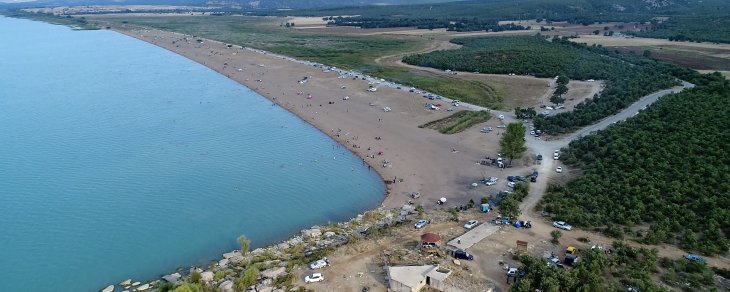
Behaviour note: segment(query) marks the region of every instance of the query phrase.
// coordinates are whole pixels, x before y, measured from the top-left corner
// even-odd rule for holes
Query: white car
[[[515,187],[516,183],[514,182],[508,182],[507,185],[508,187],[513,188]]]
[[[517,275],[518,271],[518,269],[516,268],[509,268],[506,273],[508,275],[513,276]]]
[[[500,120],[502,120],[506,117],[504,115],[500,115],[498,116]]]
[[[554,227],[568,231],[572,230],[572,226],[563,221],[554,221],[553,224]]]
[[[313,262],[310,263],[309,267],[312,269],[319,269],[328,266],[328,263],[327,258],[322,258],[324,259],[317,260]]]
[[[560,166],[556,168],[556,172],[558,173],[562,173],[563,170],[562,167],[561,168]]]
[[[560,154],[559,150],[555,150],[554,153],[554,160],[558,160],[560,158]]]
[[[307,283],[311,283],[324,281],[324,278],[322,274],[320,273],[314,273],[314,274],[306,276],[305,278],[305,282]]]
[[[499,179],[495,177],[491,177],[485,180],[485,184],[488,186],[491,186],[496,184],[498,180]]]
[[[480,223],[476,220],[469,220],[464,226],[464,228],[469,229],[471,229],[478,225]]]
[[[416,222],[414,226],[416,230],[417,229],[421,229],[422,228],[430,222],[426,220],[420,220]]]

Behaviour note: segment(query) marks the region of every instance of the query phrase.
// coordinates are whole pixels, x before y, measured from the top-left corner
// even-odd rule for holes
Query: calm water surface
[[[127,278],[152,279],[181,267],[203,265],[236,247],[236,236],[246,234],[256,247],[281,240],[308,226],[345,219],[379,204],[384,188],[377,175],[361,165],[361,161],[314,128],[250,90],[198,64],[157,47],[110,31],[74,31],[66,27],[0,17],[0,150],[0,291],[92,291]]]

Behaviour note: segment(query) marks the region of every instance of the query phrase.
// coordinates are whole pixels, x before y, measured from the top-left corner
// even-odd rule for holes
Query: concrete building
[[[406,266],[388,267],[389,291],[398,292],[417,292],[427,285],[436,290],[441,291],[449,292],[457,290],[444,282],[452,272],[450,270],[431,265],[424,265],[422,266]]]

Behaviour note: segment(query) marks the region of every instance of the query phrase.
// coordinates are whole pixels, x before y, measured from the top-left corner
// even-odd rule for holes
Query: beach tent
[[[485,213],[488,213],[490,210],[490,204],[481,204],[481,211]]]

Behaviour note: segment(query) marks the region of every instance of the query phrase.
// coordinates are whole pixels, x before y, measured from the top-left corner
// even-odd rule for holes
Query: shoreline
[[[449,116],[455,112],[427,110],[422,104],[432,101],[422,98],[420,94],[408,92],[408,88],[398,89],[377,79],[363,80],[363,74],[249,48],[172,32],[136,27],[112,27],[111,30],[165,49],[202,65],[242,85],[288,111],[326,135],[358,157],[379,175],[386,188],[379,206],[366,210],[352,219],[343,221],[337,225],[360,220],[365,213],[373,212],[380,214],[391,213],[395,210],[411,210],[418,204],[427,209],[445,210],[465,205],[471,200],[476,201],[500,189],[479,184],[478,189],[470,186],[484,177],[519,174],[519,169],[500,169],[480,165],[479,160],[489,155],[496,157],[501,130],[488,134],[468,130],[454,135],[445,135],[431,129],[417,127],[428,122]],[[311,229],[303,229],[281,241],[262,246],[252,253],[268,250],[281,251],[281,246],[289,246],[307,236]],[[242,259],[235,251],[223,253],[223,260],[214,259],[205,271],[215,270],[226,266],[231,256]],[[472,130],[487,126],[495,127],[503,122],[494,117],[486,123],[474,126]],[[447,204],[437,205],[436,201],[442,197],[448,198]],[[368,80],[378,89],[374,92],[369,91]],[[420,199],[411,198],[411,192],[420,192]],[[383,111],[384,106],[392,108],[389,112]],[[414,206],[405,207],[411,200]],[[145,283],[159,283],[157,279]]]
[[[452,135],[444,135],[429,129],[422,129],[417,126],[452,114],[445,111],[431,111],[423,108],[420,95],[393,88],[372,78],[370,83],[377,88],[377,92],[368,92],[368,82],[361,80],[365,75],[349,70],[343,70],[312,62],[300,60],[267,52],[178,33],[144,28],[124,28],[112,27],[111,30],[160,47],[196,62],[244,86],[286,110],[325,134],[359,158],[379,175],[385,185],[385,192],[379,208],[396,208],[408,203],[412,192],[419,192],[422,198],[412,201],[429,209],[437,208],[435,203],[440,197],[461,200],[461,205],[466,204],[468,200],[481,198],[482,194],[478,196],[467,186],[481,179],[491,171],[472,166],[497,146],[499,136],[471,135],[468,131]],[[384,112],[383,107],[391,107],[393,112]],[[491,119],[494,126],[502,122]],[[303,83],[296,82],[306,77],[307,81]],[[355,72],[349,75],[337,72]],[[492,168],[495,175],[500,171]]]

